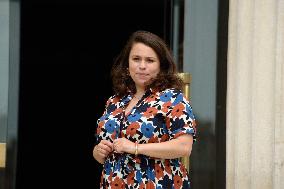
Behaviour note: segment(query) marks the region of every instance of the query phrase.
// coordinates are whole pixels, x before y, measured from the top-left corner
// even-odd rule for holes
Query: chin
[[[146,81],[136,81],[135,84],[139,86],[143,86],[144,88]]]

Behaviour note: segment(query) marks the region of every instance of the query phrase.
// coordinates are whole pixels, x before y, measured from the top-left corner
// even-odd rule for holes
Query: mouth
[[[148,76],[148,74],[144,73],[137,73],[138,76],[142,76],[143,77]]]
[[[136,77],[143,80],[147,80],[149,75],[150,74],[142,73],[136,73]]]

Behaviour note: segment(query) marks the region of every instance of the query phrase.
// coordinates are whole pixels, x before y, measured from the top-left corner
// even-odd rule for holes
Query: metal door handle
[[[6,158],[6,143],[0,143],[0,168],[5,168]]]

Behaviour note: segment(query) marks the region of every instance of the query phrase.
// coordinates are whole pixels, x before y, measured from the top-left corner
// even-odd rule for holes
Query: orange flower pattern
[[[125,108],[134,96],[131,93],[121,98],[115,95],[109,98],[106,104],[106,108],[102,116],[97,120],[96,142],[98,143],[102,140],[108,140],[112,142],[119,137],[124,137],[133,142],[144,143],[159,143],[171,140],[183,134],[189,134],[193,136],[194,142],[196,141],[196,126],[195,118],[192,111],[191,105],[180,90],[172,89],[168,89],[159,92],[149,89],[140,100],[126,116],[125,113]],[[106,159],[103,170],[100,189],[134,189],[138,188],[155,189],[180,189],[191,188],[187,171],[182,163],[178,159],[163,159],[153,158],[142,155],[135,156],[127,153],[121,154],[111,153]]]

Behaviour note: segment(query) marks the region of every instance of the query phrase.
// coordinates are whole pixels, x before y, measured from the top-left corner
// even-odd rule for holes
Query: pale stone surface
[[[227,105],[227,176],[226,181],[228,189],[277,189],[284,188],[284,124],[283,120],[284,112],[284,70],[283,66],[284,60],[284,15],[284,0],[230,0],[229,29],[228,70]]]

